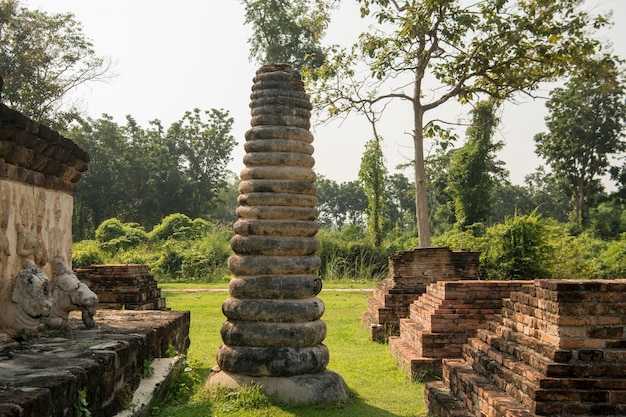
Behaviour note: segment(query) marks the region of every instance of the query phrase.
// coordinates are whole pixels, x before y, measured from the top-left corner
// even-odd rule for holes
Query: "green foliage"
[[[109,69],[104,60],[95,54],[91,41],[85,36],[82,26],[71,13],[61,14],[48,14],[39,10],[29,10],[21,6],[21,0],[3,0],[0,4],[0,73],[5,81],[2,96],[3,102],[12,108],[41,123],[58,127],[61,117],[61,111],[68,92],[79,86],[89,82],[101,79]]]
[[[383,214],[386,198],[387,200],[385,178],[387,174],[387,170],[384,161],[384,157],[379,140],[371,140],[366,143],[365,150],[362,157],[358,175],[368,200],[368,205],[367,209],[368,217],[368,231],[373,240],[375,245],[379,245],[383,238]]]
[[[122,223],[116,219],[110,219],[102,223],[98,228],[96,234],[100,240],[76,242],[73,246],[73,263],[75,267],[88,266],[95,263],[129,263],[146,264],[158,280],[165,281],[206,282],[223,282],[229,275],[227,268],[227,259],[232,253],[229,242],[233,234],[232,228],[214,224],[204,219],[190,219],[183,215],[178,214],[169,216],[158,226],[157,233],[149,239],[143,229],[135,223]]]
[[[242,0],[245,7],[245,24],[251,25],[253,31],[251,36],[248,40],[250,47],[250,58],[259,63],[288,63],[298,69],[303,67],[306,62],[316,68],[324,61],[326,54],[320,44],[327,28],[330,18],[329,13],[334,2],[325,0],[317,0],[313,2],[302,0]]]
[[[164,241],[169,239],[180,240],[184,240],[193,237],[195,230],[193,222],[188,216],[180,213],[174,213],[164,218],[161,223],[155,226],[149,234],[150,239]],[[198,223],[198,227],[201,229],[202,225]]]
[[[490,243],[481,259],[482,267],[487,273],[487,277],[491,279],[525,279],[546,278],[550,276],[551,254],[548,236],[549,232],[545,220],[535,213],[521,216],[516,215],[506,219],[504,224],[498,224],[486,230],[484,239]]]
[[[166,130],[158,119],[150,122],[147,128],[140,126],[131,116],[127,116],[126,125],[119,125],[110,116],[104,115],[99,119],[78,119],[63,133],[88,152],[90,156],[89,169],[81,180],[75,196],[75,215],[74,219],[75,241],[89,237],[88,231],[93,230],[106,219],[114,217],[123,222],[136,221],[149,231],[168,214],[179,213],[194,218],[203,217],[208,219],[212,212],[223,213],[220,207],[230,204],[219,200],[223,197],[232,198],[233,193],[225,194],[224,189],[232,190],[232,174],[227,168],[236,142],[230,132],[234,122],[226,111],[214,109],[205,112],[195,109],[186,113]]]
[[[467,141],[464,146],[452,152],[447,181],[451,196],[454,198],[456,222],[459,227],[464,228],[473,224],[486,222],[492,209],[492,199],[497,177],[502,177],[504,172],[501,162],[495,161],[495,152],[502,148],[503,142],[493,143],[492,138],[499,119],[494,115],[498,104],[493,101],[482,101],[471,111],[472,117],[472,124],[467,130]]]
[[[144,360],[140,374],[140,378],[145,378],[150,377],[154,375],[153,361],[149,360]]]
[[[623,278],[626,274],[626,233],[622,233],[620,239],[608,243],[605,251],[603,251],[599,259],[600,263],[601,275],[604,278]]]
[[[256,384],[251,384],[243,387],[242,389],[237,390],[225,387],[221,385],[205,387],[196,398],[197,401],[214,403],[213,409],[219,412],[226,413],[237,413],[271,407],[272,403],[271,399],[263,393],[261,387]]]
[[[77,397],[74,404],[74,412],[77,417],[91,417],[92,415],[89,409],[87,399],[86,391],[78,389],[77,393]]]
[[[106,258],[104,253],[102,252],[99,244],[94,240],[83,240],[72,245],[72,264],[74,268],[84,268],[93,265],[105,263]]]
[[[322,262],[319,272],[320,276],[336,279],[353,279],[364,278],[376,281],[383,277],[386,273],[388,256],[392,254],[371,242],[360,227],[351,227],[339,232],[319,231],[320,248],[317,253]]]
[[[329,56],[320,68],[305,72],[307,82],[312,84],[314,105],[324,109],[331,119],[355,112],[366,116],[370,122],[380,119],[385,110],[391,111],[390,101],[397,100],[413,104],[413,114],[407,121],[406,131],[411,131],[414,155],[416,210],[420,247],[430,246],[430,232],[424,149],[429,127],[434,125],[429,112],[452,100],[467,104],[482,94],[501,100],[511,99],[519,92],[530,93],[546,81],[552,81],[569,73],[588,68],[590,57],[603,48],[602,44],[590,34],[609,23],[604,16],[593,17],[584,11],[580,0],[543,1],[488,0],[477,2],[445,1],[430,1],[400,2],[384,0],[359,0],[361,16],[369,18],[367,31],[360,34],[351,47],[331,46]],[[364,67],[369,69],[369,74],[362,77]]]
[[[96,230],[95,236],[98,243],[103,250],[112,252],[124,249],[128,249],[136,246],[148,240],[148,235],[140,225],[136,223],[123,223],[114,217],[103,222]]]
[[[597,193],[604,189],[598,178],[609,171],[611,163],[611,157],[625,151],[624,130],[626,123],[626,93],[617,68],[610,63],[607,70],[605,62],[600,62],[592,74],[571,78],[563,88],[556,88],[551,93],[551,97],[546,104],[549,114],[546,118],[546,125],[549,132],[535,135],[536,153],[546,159],[563,190],[570,199],[575,221],[579,225],[585,227],[589,226],[589,212]]]

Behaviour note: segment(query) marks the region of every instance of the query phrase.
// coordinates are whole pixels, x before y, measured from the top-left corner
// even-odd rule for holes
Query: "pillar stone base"
[[[255,377],[223,371],[217,366],[211,372],[205,385],[222,385],[234,389],[239,389],[254,384],[261,386],[262,391],[280,404],[290,404],[307,405],[311,404],[335,402],[347,400],[348,396],[348,388],[342,377],[333,371],[327,370],[312,374],[304,374],[286,377]]]

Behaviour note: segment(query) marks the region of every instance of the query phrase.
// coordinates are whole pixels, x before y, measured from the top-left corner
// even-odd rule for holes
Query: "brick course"
[[[459,251],[454,251],[444,247],[434,247],[432,248],[414,248],[409,250],[395,252],[389,259],[389,273],[374,290],[372,298],[368,299],[367,306],[367,311],[362,314],[362,320],[370,331],[373,340],[383,341],[390,335],[395,335],[399,334],[400,319],[409,316],[409,305],[426,291],[427,286],[435,281],[446,280],[477,279],[480,252],[475,252],[467,250]]]
[[[509,410],[516,409],[519,416],[626,416],[626,344],[624,339],[626,326],[626,280],[581,281],[575,280],[535,280],[532,286],[524,287],[504,301],[501,313],[464,346],[462,359],[443,359],[443,381],[429,382],[425,388],[429,412],[440,417],[457,415],[459,408],[469,416],[503,417],[512,415]]]
[[[161,296],[161,292],[155,279],[150,273],[147,265],[137,264],[109,264],[107,265],[92,265],[87,268],[75,270],[77,277],[84,282],[97,294],[99,303],[98,308],[109,309],[150,310],[162,310],[167,308],[165,298]]]
[[[397,358],[400,366],[408,371],[412,379],[427,371],[440,375],[441,358],[461,358],[463,346],[470,337],[474,337],[478,329],[486,327],[489,320],[494,318],[500,312],[503,298],[508,297],[511,292],[520,290],[523,285],[529,285],[533,281],[439,281],[428,286],[425,293],[410,305],[410,318],[400,319],[400,337],[389,337],[390,352]]]

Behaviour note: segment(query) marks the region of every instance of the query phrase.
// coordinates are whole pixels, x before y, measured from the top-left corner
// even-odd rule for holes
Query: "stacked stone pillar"
[[[220,370],[210,376],[209,383],[238,387],[252,383],[261,384],[266,393],[275,395],[280,402],[309,403],[347,399],[347,389],[340,375],[326,370],[330,352],[322,342],[326,335],[326,324],[320,319],[324,311],[324,303],[316,296],[321,289],[321,282],[316,273],[321,261],[316,254],[319,245],[316,220],[318,216],[312,141],[313,137],[309,130],[311,105],[298,72],[287,65],[262,66],[256,73],[251,96],[251,127],[246,134],[244,163],[246,168],[241,171],[237,215],[239,219],[234,226],[237,235],[230,241],[234,254],[229,258],[228,267],[235,276],[230,283],[230,298],[225,301],[222,308],[227,319],[221,330],[223,343],[216,354]]]

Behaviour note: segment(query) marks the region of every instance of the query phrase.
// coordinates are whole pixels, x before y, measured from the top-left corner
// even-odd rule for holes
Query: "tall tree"
[[[250,57],[260,63],[288,63],[299,70],[305,63],[317,67],[323,63],[326,56],[325,52],[321,45],[321,40],[325,33],[330,19],[329,13],[335,1],[321,0],[241,0],[245,7],[245,23],[252,25],[253,33],[248,41],[250,46]]]
[[[604,188],[598,178],[609,170],[612,156],[625,150],[624,131],[626,116],[625,90],[619,74],[616,69],[608,72],[600,71],[588,73],[586,77],[575,77],[569,80],[564,87],[554,89],[546,105],[549,113],[546,119],[547,133],[540,133],[535,136],[536,153],[545,159],[570,199],[576,223],[583,227],[588,225],[589,213],[593,196]]]
[[[462,228],[478,223],[486,222],[490,213],[493,193],[497,180],[506,176],[506,171],[502,168],[503,162],[495,160],[495,153],[504,146],[502,142],[494,143],[492,139],[499,120],[495,114],[497,103],[491,100],[487,101],[480,101],[472,111],[472,124],[467,130],[467,142],[460,148],[453,152],[448,173],[448,186],[455,203],[455,213],[457,225]]]
[[[68,92],[78,86],[103,77],[107,72],[109,67],[103,58],[96,56],[91,42],[84,34],[80,23],[76,21],[71,13],[63,14],[49,14],[36,10],[29,10],[20,6],[20,0],[1,0],[0,5],[0,75],[5,80],[1,99],[10,106],[37,121],[54,126],[66,98]]]
[[[191,112],[186,112],[181,120],[172,124],[167,132],[168,141],[179,143],[182,148],[182,167],[191,186],[190,198],[185,204],[188,208],[184,211],[191,219],[207,215],[216,202],[220,190],[226,185],[229,173],[227,166],[231,159],[232,151],[237,143],[231,132],[234,119],[230,117],[228,111],[213,109],[204,112],[205,121],[202,113],[199,109],[195,109]]]
[[[426,114],[451,100],[470,101],[478,94],[485,94],[501,100],[508,99],[520,92],[530,94],[541,82],[553,80],[574,68],[599,48],[599,42],[589,37],[589,33],[607,23],[603,17],[593,18],[579,9],[582,0],[485,0],[476,2],[416,0],[359,0],[362,16],[374,19],[373,27],[360,35],[358,41],[349,49],[334,46],[330,48],[331,54],[322,67],[303,72],[315,91],[313,103],[326,109],[330,118],[353,111],[367,114],[374,110],[382,114],[390,101],[397,100],[408,103],[412,109],[411,131],[413,140],[416,196],[416,210],[420,247],[430,246],[430,232],[424,152],[425,133],[441,131]],[[369,76],[363,76],[363,68],[369,68]]]
[[[89,169],[78,185],[75,197],[77,217],[85,221],[91,220],[91,231],[106,219],[114,217],[124,217],[128,211],[128,203],[133,195],[128,182],[133,176],[130,162],[127,158],[128,141],[123,128],[116,123],[111,116],[104,114],[99,120],[81,119],[66,133],[67,137],[73,140],[88,152],[90,156]],[[84,231],[88,228],[82,224],[80,229]]]
[[[379,140],[369,140],[365,146],[365,151],[362,157],[359,173],[359,177],[368,200],[368,232],[373,239],[376,246],[382,242],[383,232],[383,214],[386,197],[386,192],[385,179],[387,172],[384,161],[384,157]]]

